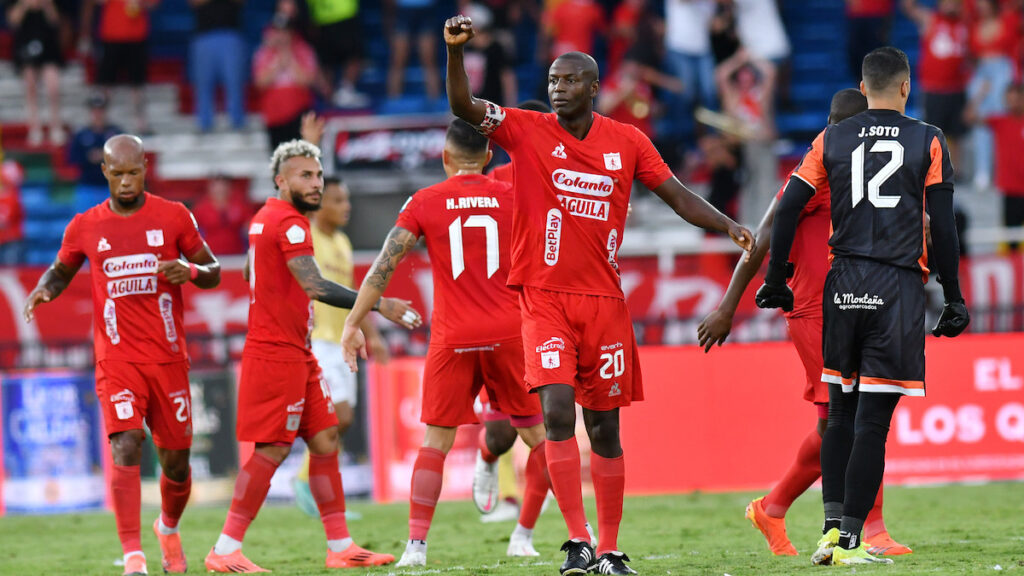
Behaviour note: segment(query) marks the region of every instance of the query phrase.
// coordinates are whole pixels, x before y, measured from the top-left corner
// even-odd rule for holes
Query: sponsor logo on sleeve
[[[616,152],[611,153],[604,153],[603,156],[606,169],[611,170],[621,170],[622,167],[620,153]]]
[[[563,191],[593,196],[604,197],[611,195],[614,190],[614,181],[612,177],[563,169],[559,169],[552,172],[552,181],[555,187]]]
[[[286,237],[290,244],[299,244],[305,241],[306,237],[305,230],[300,226],[294,223],[286,232]]]
[[[262,235],[264,227],[264,223],[252,223],[249,230],[248,235]]]
[[[545,233],[545,240],[544,261],[546,265],[553,266],[557,264],[559,256],[561,232],[563,223],[561,212],[556,209],[550,209],[547,214]]]
[[[154,230],[147,230],[146,233],[147,241],[147,245],[153,247],[159,247],[164,245],[164,237],[162,229],[158,229]]]

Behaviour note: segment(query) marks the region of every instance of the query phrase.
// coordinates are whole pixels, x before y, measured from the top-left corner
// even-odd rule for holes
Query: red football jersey
[[[512,229],[513,195],[510,185],[483,175],[459,175],[417,192],[412,196],[397,218],[395,225],[425,239],[431,262],[434,288],[431,339],[431,346],[458,347],[485,345],[519,338],[521,324],[517,292],[507,286]]]
[[[183,318],[182,287],[170,283],[157,270],[159,261],[194,255],[204,245],[193,218],[185,206],[144,192],[145,198],[142,208],[128,217],[113,212],[106,201],[74,217],[66,229],[58,260],[69,267],[79,267],[86,259],[90,260],[94,309],[94,340],[96,361],[119,360],[137,363],[166,363],[187,359]]]
[[[790,254],[790,260],[794,266],[794,276],[787,281],[794,294],[794,307],[792,311],[784,313],[786,317],[822,317],[824,284],[829,267],[829,239],[831,232],[831,215],[830,190],[826,181],[823,188],[818,190],[801,212]],[[777,193],[777,199],[781,200],[785,185]]]
[[[515,178],[511,268],[508,282],[513,286],[528,286],[557,291],[623,298],[616,259],[623,232],[633,180],[638,180],[653,190],[673,175],[648,138],[633,126],[620,123],[595,113],[593,124],[584,140],[578,140],[561,127],[555,114],[500,107],[490,102],[480,130],[511,154]]]
[[[310,357],[310,335],[312,328],[312,302],[288,268],[287,261],[298,256],[313,256],[313,246],[308,219],[290,203],[276,198],[269,198],[250,223],[248,261],[249,268],[250,300],[247,335],[243,355],[274,360],[304,360]]]
[[[514,184],[514,171],[512,162],[495,167],[488,175],[493,179],[511,184]]]

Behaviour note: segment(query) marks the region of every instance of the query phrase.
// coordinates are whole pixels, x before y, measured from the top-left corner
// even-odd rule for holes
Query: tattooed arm
[[[24,306],[24,315],[26,322],[31,322],[34,318],[34,310],[39,304],[49,302],[58,297],[69,284],[81,266],[67,266],[57,258],[48,270],[42,275],[35,289],[29,295]]]
[[[365,339],[359,328],[374,303],[380,300],[398,264],[415,245],[418,237],[406,229],[395,226],[389,233],[382,249],[362,283],[356,302],[347,318],[342,338],[342,344],[346,361],[352,370],[356,371],[356,355],[366,358]],[[417,313],[415,325],[419,325],[419,317]]]
[[[349,288],[326,279],[322,275],[313,255],[304,255],[292,258],[287,261],[288,268],[310,299],[316,300],[338,308],[352,308],[356,301],[357,292]],[[376,310],[378,302],[374,302],[373,309]]]

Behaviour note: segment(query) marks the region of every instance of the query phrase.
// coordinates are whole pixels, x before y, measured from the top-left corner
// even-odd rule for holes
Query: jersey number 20
[[[894,208],[900,201],[901,196],[885,196],[880,193],[880,187],[888,179],[904,164],[904,147],[896,140],[877,140],[869,150],[873,153],[882,153],[887,152],[891,154],[890,160],[867,182],[867,194],[868,200],[875,208]],[[852,203],[855,208],[864,197],[865,157],[865,143],[862,142],[852,153],[851,183]]]
[[[487,277],[488,279],[499,269],[499,254],[497,222],[491,216],[483,215],[474,215],[466,218],[465,223],[459,216],[449,225],[449,236],[453,278],[457,280],[465,268],[465,263],[463,245],[463,227],[470,228],[483,228],[485,232]]]

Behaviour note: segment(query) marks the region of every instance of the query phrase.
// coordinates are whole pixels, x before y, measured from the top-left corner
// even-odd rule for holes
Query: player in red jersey
[[[490,403],[485,390],[481,390],[480,398],[483,409],[481,416],[484,426],[478,439],[478,451],[472,488],[474,502],[481,514],[492,514],[503,502],[499,498],[498,459],[512,448],[518,435],[509,420],[509,416],[498,410]],[[514,174],[511,162],[496,167],[488,174],[491,178],[514,185]],[[517,108],[547,113],[551,108],[537,100],[528,100],[518,103]],[[536,513],[523,509],[522,513],[531,516]],[[543,500],[536,505],[543,506]],[[506,503],[510,507],[515,507]]]
[[[548,95],[555,113],[545,114],[502,107],[471,96],[464,67],[463,46],[474,34],[471,19],[459,15],[445,22],[444,35],[448,50],[447,91],[453,113],[476,127],[511,154],[515,175],[515,190],[510,285],[519,289],[528,388],[539,391],[547,432],[546,457],[554,491],[569,530],[569,539],[561,548],[568,553],[561,574],[580,574],[592,569],[602,574],[631,574],[626,555],[617,550],[617,533],[621,519],[625,472],[619,435],[619,408],[643,397],[635,339],[620,283],[617,259],[633,180],[641,181],[686,220],[701,227],[729,234],[744,250],[754,249],[754,236],[679,183],[646,136],[634,127],[619,123],[592,112],[599,85],[597,63],[587,54],[572,52],[558,57],[548,71]],[[575,401],[582,405],[593,452],[591,466],[598,508],[598,558],[589,542],[581,492],[580,454],[575,439]]]
[[[517,294],[506,286],[513,209],[511,186],[483,175],[482,170],[490,159],[489,140],[459,118],[448,126],[443,159],[447,180],[419,191],[406,202],[379,255],[362,283],[355,306],[346,320],[342,343],[347,361],[354,370],[356,366],[356,354],[365,356],[365,342],[358,327],[372,306],[380,298],[398,264],[420,239],[424,237],[431,262],[434,282],[434,310],[429,351],[424,374],[421,420],[428,426],[412,472],[408,544],[398,566],[422,566],[426,562],[426,539],[442,485],[443,466],[459,425],[478,422],[472,404],[483,386],[495,407],[510,415],[512,425],[530,448],[526,498],[536,502],[524,507],[524,514],[510,540],[508,555],[533,556],[532,531],[548,488],[545,473],[544,428],[537,396],[530,395],[523,384],[524,361]],[[536,511],[528,518],[526,508]]]
[[[179,202],[171,202],[144,191],[146,163],[142,141],[133,135],[118,135],[104,143],[102,171],[109,183],[110,199],[74,217],[66,229],[62,245],[54,263],[43,275],[25,303],[25,321],[33,320],[35,307],[59,297],[87,258],[91,262],[96,368],[96,388],[114,463],[110,491],[125,562],[124,574],[147,574],[140,532],[140,467],[145,422],[151,431],[163,473],[160,479],[162,511],[154,523],[165,572],[184,573],[187,567],[177,526],[189,497],[191,486],[189,455],[192,437],[192,421],[181,285],[189,281],[201,288],[214,288],[220,281],[220,266],[202,238],[189,211]]]
[[[344,494],[338,464],[338,423],[328,388],[310,348],[313,299],[336,307],[349,308],[355,302],[356,292],[323,278],[314,258],[311,234],[306,214],[319,208],[324,182],[319,149],[306,141],[294,140],[278,145],[271,160],[271,171],[278,196],[270,198],[253,219],[249,231],[249,250],[246,271],[250,285],[248,330],[241,367],[236,430],[238,441],[255,443],[255,451],[238,474],[233,498],[222,533],[204,563],[210,572],[266,572],[241,554],[244,535],[266,497],[274,471],[288,455],[296,435],[304,439],[310,451],[309,482],[327,537],[327,568],[382,565],[394,561],[394,556],[369,552],[353,543],[346,526]],[[409,329],[420,324],[419,316],[404,300],[382,299],[372,304],[387,318]]]
[[[811,486],[821,475],[821,441],[828,419],[828,386],[820,380],[823,368],[822,347],[822,297],[828,265],[828,240],[831,223],[829,190],[822,190],[815,195],[801,213],[791,257],[795,272],[788,282],[794,293],[794,309],[784,313],[791,338],[807,374],[803,398],[817,406],[817,426],[801,444],[796,460],[781,480],[765,497],[754,500],[747,506],[746,515],[764,535],[774,555],[798,555],[786,534],[785,515],[793,501]],[[783,187],[764,215],[757,233],[757,249],[748,260],[738,264],[721,303],[698,326],[699,343],[708,353],[715,344],[723,344],[731,331],[733,317],[743,293],[756,274],[769,250],[771,229],[778,201],[782,194]],[[882,491],[880,490],[865,525],[865,541],[873,554],[894,555],[911,553],[911,549],[892,540],[885,526],[882,514]],[[868,109],[866,99],[857,89],[843,89],[832,98],[829,123],[833,124]]]

